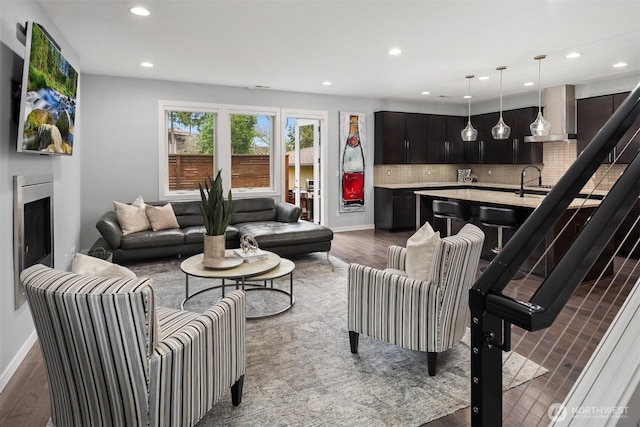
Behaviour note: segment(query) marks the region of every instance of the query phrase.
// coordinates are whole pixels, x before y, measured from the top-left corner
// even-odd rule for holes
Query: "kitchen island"
[[[472,188],[447,188],[445,189],[431,189],[415,191],[416,215],[416,229],[427,221],[444,236],[446,231],[445,220],[433,217],[432,200],[452,200],[468,204],[471,208],[472,214],[471,222],[483,229],[486,236],[482,259],[491,260],[496,256],[491,250],[497,245],[497,233],[496,228],[484,226],[478,221],[479,206],[490,206],[514,209],[523,223],[544,198],[545,194],[524,194],[523,198],[515,191],[500,191]],[[543,277],[547,277],[588,219],[601,202],[596,199],[576,198],[569,205],[566,211],[548,233],[542,244],[529,256],[522,269]],[[613,274],[613,265],[606,265],[613,254],[613,244],[610,243],[584,280],[593,280],[605,269],[605,275]],[[516,230],[504,230],[503,238],[505,244]],[[454,227],[452,232],[455,233],[464,224],[460,221],[453,221]],[[542,262],[536,262],[542,257]]]

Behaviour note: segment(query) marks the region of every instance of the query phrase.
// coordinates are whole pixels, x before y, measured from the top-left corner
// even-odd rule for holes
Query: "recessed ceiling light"
[[[481,76],[477,79],[482,80],[489,80],[489,76]]]
[[[612,66],[616,68],[621,68],[626,66],[629,65],[625,62],[619,62],[615,64]]]
[[[472,98],[472,96],[470,95],[466,95],[462,98],[467,99]]]
[[[332,82],[330,81],[324,81],[322,84],[322,85],[327,86],[331,86],[332,84]]]
[[[524,86],[533,86],[534,84],[534,82],[526,82],[525,81]]]
[[[581,56],[581,53],[577,52],[572,52],[564,56],[568,59],[573,59],[577,58]]]
[[[149,10],[145,9],[147,8],[139,7],[133,7],[129,9],[131,13],[140,16],[149,16],[150,14]]]
[[[388,51],[389,56],[390,55],[400,55],[402,52],[402,50],[398,48],[393,48]]]
[[[429,95],[430,93],[430,91],[424,91],[420,93],[423,95]]]
[[[151,68],[155,65],[153,63],[146,61],[139,64],[143,67],[147,68]]]

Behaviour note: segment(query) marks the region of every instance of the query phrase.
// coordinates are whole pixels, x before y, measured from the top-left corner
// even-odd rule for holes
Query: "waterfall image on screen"
[[[52,154],[69,155],[73,154],[74,138],[74,128],[78,82],[78,74],[61,53],[54,43],[47,37],[47,33],[39,25],[28,21],[27,28],[26,49],[22,83],[22,91],[17,147],[17,152],[29,152],[41,154]]]

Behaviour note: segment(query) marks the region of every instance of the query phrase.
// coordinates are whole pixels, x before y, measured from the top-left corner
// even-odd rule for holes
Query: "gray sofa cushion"
[[[233,201],[233,212],[234,212],[231,223],[232,224],[242,223],[254,221],[275,221],[276,215],[275,203],[273,199],[269,198],[258,198],[254,199],[241,199]]]
[[[153,247],[160,246],[166,246],[181,245],[185,243],[185,239],[184,232],[180,229],[166,229],[168,230],[154,231],[143,231],[130,234],[123,236],[120,247],[123,249],[132,249]]]
[[[333,237],[333,233],[331,229],[308,222],[304,221],[289,223],[285,223],[274,221],[263,221],[261,222],[248,222],[234,225],[238,228],[240,235],[249,234],[253,235],[261,248],[268,249],[272,247],[292,245],[325,241],[331,241]]]
[[[185,235],[185,243],[203,243],[205,231],[205,227],[202,225],[198,226],[195,226],[184,228],[183,231]],[[233,226],[228,226],[225,233],[227,242],[231,242],[235,243],[239,238],[239,234],[238,229]]]

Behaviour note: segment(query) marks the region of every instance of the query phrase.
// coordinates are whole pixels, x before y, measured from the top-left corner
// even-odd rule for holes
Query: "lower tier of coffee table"
[[[288,296],[289,301],[287,305],[274,311],[263,314],[253,315],[247,315],[247,319],[254,319],[272,317],[280,314],[290,309],[294,305],[295,301],[293,293],[293,272],[295,268],[295,264],[291,261],[283,258],[278,266],[273,269],[258,275],[244,278],[234,279],[234,283],[227,283],[223,278],[220,285],[211,286],[188,295],[181,303],[181,309],[184,309],[184,305],[193,298],[203,293],[218,289],[222,289],[222,297],[225,297],[225,288],[230,287],[237,289],[241,289],[246,292],[262,291],[279,293]],[[280,278],[289,275],[289,290],[274,288],[274,280]],[[189,273],[185,279],[189,281]]]

